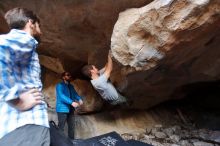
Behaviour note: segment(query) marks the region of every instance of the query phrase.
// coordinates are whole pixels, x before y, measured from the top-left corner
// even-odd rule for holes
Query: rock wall
[[[59,80],[59,75],[62,71],[67,70],[71,72],[75,80],[74,84],[80,94],[84,97],[86,102],[91,103],[84,111],[93,111],[101,108],[103,102],[97,93],[93,89],[88,81],[84,81],[80,71],[81,67],[85,64],[89,63],[102,67],[106,62],[108,50],[111,49],[114,57],[114,69],[111,76],[111,80],[119,91],[128,98],[134,101],[132,108],[149,108],[164,101],[174,98],[183,98],[187,85],[199,82],[206,82],[219,80],[220,68],[219,58],[220,22],[220,4],[219,0],[153,0],[141,0],[135,1],[119,0],[115,1],[111,0],[101,1],[96,0],[86,1],[77,0],[73,1],[59,1],[51,0],[43,1],[17,0],[16,2],[12,0],[0,0],[0,21],[1,19],[0,33],[5,33],[8,29],[2,17],[7,10],[13,7],[26,7],[35,11],[40,16],[43,35],[41,44],[38,50],[40,57],[41,64],[50,71],[45,71],[43,74],[45,89],[45,93],[49,97],[55,97],[55,85]],[[90,102],[97,100],[99,102]]]
[[[220,53],[219,49],[220,29],[220,1],[216,0],[191,1],[191,0],[156,0],[151,3],[141,8],[130,9],[120,13],[118,21],[115,24],[111,40],[111,49],[114,57],[121,66],[119,74],[125,78],[116,84],[123,86],[123,93],[135,101],[134,107],[141,108],[147,108],[169,99],[176,98],[180,98],[184,97],[184,86],[190,84],[197,82],[206,81],[219,80],[219,66],[220,68],[219,59]]]
[[[106,61],[108,51],[110,48],[110,44],[111,36],[114,25],[117,20],[119,13],[129,8],[140,7],[146,5],[153,0],[140,0],[136,1],[118,0],[117,1],[111,0],[100,1],[98,0],[84,0],[86,1],[76,0],[73,1],[69,0],[62,1],[48,0],[40,0],[36,1],[28,0],[0,0],[0,15],[1,13],[0,22],[0,33],[4,33],[8,31],[7,25],[3,20],[3,16],[8,9],[15,7],[26,7],[36,12],[41,19],[42,41],[38,49],[40,56],[40,61],[42,65],[53,73],[49,73],[49,71],[45,71],[43,75],[45,89],[44,92],[47,96],[52,98],[55,97],[55,85],[59,80],[59,75],[62,71],[66,70],[71,72],[74,78],[74,80],[83,78],[80,72],[82,65],[89,63],[94,64],[100,67],[104,65]],[[83,83],[75,86],[85,94],[86,99],[96,98],[101,99],[93,89],[88,81],[80,81]],[[51,76],[53,76],[53,80],[50,80]],[[98,104],[93,106],[95,107],[100,105]]]
[[[106,62],[108,50],[112,49],[114,64],[114,69],[111,75],[111,79],[119,91],[128,98],[134,101],[132,108],[144,109],[149,108],[162,102],[174,98],[182,98],[186,92],[187,88],[195,83],[217,81],[220,79],[220,53],[219,49],[220,35],[220,0],[153,0],[130,0],[107,0],[103,1],[99,0],[67,0],[63,1],[47,0],[40,0],[36,1],[28,0],[0,0],[0,34],[9,31],[3,17],[4,13],[9,9],[17,6],[26,7],[35,11],[41,19],[41,25],[43,33],[41,45],[38,50],[40,57],[40,62],[43,67],[42,72],[42,78],[44,86],[44,93],[52,107],[53,117],[51,118],[56,119],[54,111],[55,101],[55,84],[59,82],[60,78],[59,74],[65,70],[70,71],[74,78],[73,83],[77,91],[84,99],[84,106],[80,109],[79,113],[83,114],[96,112],[102,110],[106,110],[100,113],[77,116],[76,134],[77,138],[86,138],[105,133],[114,130],[120,133],[129,132],[133,133],[138,132],[142,132],[145,128],[164,121],[164,118],[173,117],[173,113],[153,110],[148,112],[144,111],[113,111],[108,109],[100,97],[90,84],[89,81],[83,80],[80,70],[83,65],[89,63],[94,64],[101,68]]]
[[[0,0],[0,14],[4,15],[7,10],[14,7],[25,7],[30,9],[36,12],[39,16],[41,20],[41,28],[43,33],[41,46],[38,50],[40,54],[41,54],[60,59],[63,63],[66,69],[70,70],[74,72],[78,71],[78,68],[87,63],[95,63],[98,65],[102,65],[106,59],[107,53],[110,48],[110,41],[113,27],[116,21],[117,21],[118,13],[126,9],[134,7],[140,7],[146,5],[153,0],[140,0],[136,1],[118,0],[117,1],[111,0],[100,1],[98,0],[84,0],[86,1],[76,0],[72,1],[72,0],[59,1],[53,0],[40,0],[36,1],[28,0]],[[67,65],[71,63],[73,65]],[[102,59],[100,56],[103,55]]]

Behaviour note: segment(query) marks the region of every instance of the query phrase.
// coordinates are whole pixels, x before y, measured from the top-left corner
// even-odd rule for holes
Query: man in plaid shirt
[[[14,146],[49,146],[50,142],[49,125],[48,123],[47,106],[43,100],[42,91],[42,84],[40,78],[41,73],[38,56],[36,52],[36,48],[38,44],[39,36],[41,35],[40,22],[37,16],[30,10],[22,8],[15,8],[10,10],[5,14],[5,18],[11,30],[8,34],[0,35],[0,118],[0,145],[3,146],[7,145]]]

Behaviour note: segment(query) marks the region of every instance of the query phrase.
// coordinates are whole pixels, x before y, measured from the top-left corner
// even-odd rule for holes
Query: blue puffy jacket
[[[64,81],[61,82],[56,85],[56,112],[67,113],[71,112],[70,111],[71,106],[72,108],[72,102],[77,101],[79,101],[81,98],[77,93],[74,88],[74,86],[69,83],[65,83]],[[70,88],[70,92],[69,90]]]

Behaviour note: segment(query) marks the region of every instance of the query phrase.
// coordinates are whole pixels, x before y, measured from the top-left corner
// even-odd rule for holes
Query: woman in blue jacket
[[[70,83],[71,79],[71,76],[69,72],[63,72],[61,76],[62,76],[62,82],[58,83],[56,86],[56,110],[58,117],[58,126],[63,132],[64,130],[64,128],[66,121],[68,125],[68,136],[72,139],[74,139],[74,109],[83,104],[83,102],[81,98],[77,93],[74,88],[74,86]]]

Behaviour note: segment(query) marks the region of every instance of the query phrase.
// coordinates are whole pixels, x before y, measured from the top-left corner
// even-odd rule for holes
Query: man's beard
[[[71,82],[71,78],[66,80],[67,82]]]
[[[36,35],[34,37],[37,41],[39,45],[41,42],[41,40],[40,35]]]

